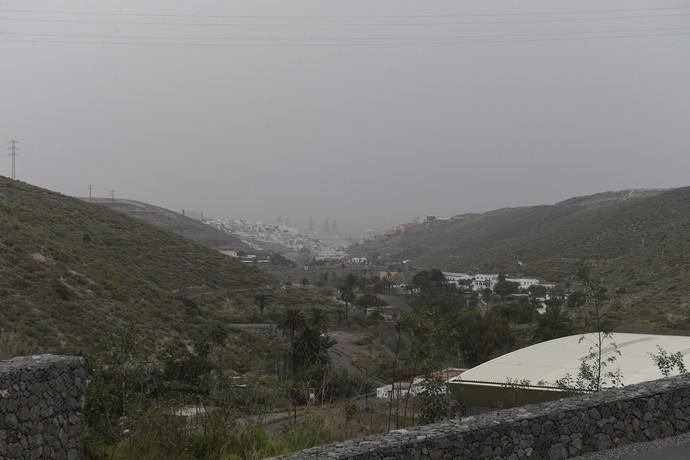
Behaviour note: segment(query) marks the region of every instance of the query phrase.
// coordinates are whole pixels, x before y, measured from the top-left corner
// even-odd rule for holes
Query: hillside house
[[[480,291],[486,289],[493,290],[496,284],[499,280],[499,274],[478,274],[472,275],[465,273],[447,272],[443,272],[444,279],[448,284],[453,284],[458,287],[470,284],[472,291]],[[534,286],[543,286],[549,289],[553,288],[554,284],[544,283],[540,278],[521,278],[514,277],[510,278],[506,278],[506,281],[517,283],[520,289],[525,291]]]

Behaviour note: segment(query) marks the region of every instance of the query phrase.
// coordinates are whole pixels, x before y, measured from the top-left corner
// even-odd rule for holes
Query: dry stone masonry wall
[[[82,434],[84,426],[83,404],[86,373],[83,358],[49,355],[28,356],[0,362],[0,459],[14,460],[25,459],[55,459],[78,460],[83,458]]]
[[[292,455],[277,458],[294,460],[321,459],[341,460],[446,459],[537,459],[560,460],[592,451],[603,450],[631,443],[657,439],[690,431],[690,376],[681,376],[630,386],[625,388],[535,405],[499,411],[442,423],[395,431],[388,434],[363,438],[306,450]]]

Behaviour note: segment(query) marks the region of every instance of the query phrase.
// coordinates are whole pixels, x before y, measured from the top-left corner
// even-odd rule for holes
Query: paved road
[[[686,460],[690,458],[690,443],[686,443],[686,444],[664,448],[659,450],[652,451],[645,453],[634,454],[624,458],[624,460]]]
[[[690,460],[690,433],[685,434],[650,442],[633,444],[616,449],[592,453],[572,459],[573,460]]]

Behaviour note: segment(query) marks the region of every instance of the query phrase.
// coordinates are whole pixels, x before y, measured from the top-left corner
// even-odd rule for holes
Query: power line
[[[9,155],[11,158],[11,177],[14,181],[16,178],[16,171],[15,162],[17,154],[16,151],[18,150],[17,143],[18,141],[14,140],[10,140],[8,150],[9,148]]]
[[[386,42],[380,41],[376,42],[342,43],[333,42],[329,43],[278,43],[224,43],[220,42],[214,43],[186,43],[156,42],[129,42],[66,40],[9,39],[0,38],[0,42],[38,44],[66,44],[89,45],[126,46],[170,47],[270,47],[361,47],[394,46],[440,45],[474,44],[497,43],[517,43],[558,41],[597,40],[681,36],[690,35],[690,32],[667,32],[669,33],[616,35],[600,36],[551,37],[520,39],[471,40],[425,41],[421,42],[405,41]]]
[[[615,34],[642,33],[650,32],[690,30],[690,27],[659,27],[657,28],[628,29],[589,31],[557,32],[539,32],[492,34],[435,35],[423,36],[352,36],[330,37],[247,37],[213,36],[162,36],[128,35],[75,34],[47,33],[0,32],[0,36],[22,36],[64,38],[144,40],[190,40],[233,41],[250,41],[289,42],[300,41],[310,43],[314,43],[322,41],[373,40],[436,40],[474,38],[532,37],[547,36]]]
[[[346,19],[383,18],[435,18],[458,17],[491,17],[514,16],[560,15],[583,14],[600,14],[630,12],[663,11],[688,10],[690,6],[670,7],[626,8],[583,10],[549,11],[490,13],[462,13],[398,15],[228,15],[218,14],[208,15],[177,13],[135,13],[50,10],[4,9],[0,9],[0,13],[39,14],[51,14],[85,16],[143,17],[197,18],[202,19],[233,18],[249,18],[290,19],[294,18],[305,19],[309,18],[322,19],[342,18]]]
[[[518,19],[471,21],[419,22],[336,22],[320,23],[316,22],[306,23],[255,23],[240,22],[224,23],[218,22],[214,23],[206,22],[199,23],[181,22],[127,21],[107,20],[57,19],[1,17],[0,21],[13,22],[48,23],[93,24],[164,26],[220,27],[282,27],[286,28],[299,27],[347,27],[351,26],[362,27],[375,26],[379,27],[416,26],[440,26],[463,25],[534,23],[550,23],[619,20],[657,18],[661,17],[672,18],[690,15],[690,13],[678,13],[676,14],[660,14],[590,17],[579,17],[528,19]]]

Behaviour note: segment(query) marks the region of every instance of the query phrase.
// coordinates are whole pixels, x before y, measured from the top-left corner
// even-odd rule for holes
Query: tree
[[[687,370],[684,362],[683,353],[681,352],[670,353],[657,344],[658,354],[649,354],[657,366],[664,377],[669,377],[673,371],[673,370],[677,368],[678,374],[686,374]]]
[[[355,298],[355,294],[350,290],[346,290],[341,292],[341,300],[345,302],[346,306],[345,313],[345,317],[347,320],[348,314],[348,310],[351,303],[353,302]]]
[[[442,290],[445,283],[445,279],[442,272],[436,268],[429,271],[422,271],[414,275],[411,283],[414,287],[418,288],[422,294],[427,295],[433,293],[433,292]]]
[[[519,292],[519,283],[505,280],[497,282],[494,287],[494,292],[501,297],[505,297],[512,294]]]
[[[268,302],[270,301],[271,297],[269,294],[264,293],[260,293],[260,294],[255,295],[254,299],[255,303],[259,308],[262,316],[264,315],[265,308]]]
[[[356,286],[358,282],[356,275],[352,273],[348,273],[344,279],[342,285],[341,290],[348,291],[346,290],[353,291]]]
[[[541,285],[533,285],[528,289],[530,293],[533,297],[546,297],[547,293],[547,289],[545,286]]]
[[[510,326],[508,322],[503,316],[491,313],[483,316],[477,311],[468,311],[458,317],[454,331],[455,344],[460,348],[465,365],[473,366],[488,359],[498,351],[508,348],[511,344],[512,339]]]
[[[614,351],[602,359],[600,349],[595,342],[589,349],[587,354],[581,358],[575,377],[569,373],[562,378],[556,381],[556,385],[566,390],[579,392],[581,391],[594,392],[598,392],[605,388],[616,387],[623,387],[621,369],[611,370],[606,369],[615,362],[620,354],[614,342],[611,344]],[[586,338],[582,336],[581,341]]]
[[[567,297],[567,307],[576,307],[584,305],[587,301],[585,293],[581,291],[576,291],[572,293]]]
[[[304,327],[295,339],[294,356],[294,368],[296,372],[314,366],[319,368],[329,362],[328,351],[336,342],[331,339],[322,333],[319,329],[312,327]]]
[[[296,343],[296,334],[306,327],[306,323],[303,312],[294,308],[288,308],[279,320],[277,324],[278,328],[282,331],[283,335],[288,337],[290,345],[290,357],[291,366],[290,366],[293,376],[296,369],[295,353]]]
[[[431,376],[426,376],[422,384],[423,390],[419,396],[421,401],[420,423],[427,424],[436,422],[446,418],[449,412],[450,402],[446,389],[446,385],[441,377]]]
[[[360,307],[371,307],[386,306],[387,304],[385,301],[373,294],[368,293],[360,296],[353,302]]]
[[[594,361],[594,367],[593,371],[595,380],[593,385],[598,392],[602,387],[602,377],[605,367],[615,359],[614,354],[605,359],[603,355],[604,342],[611,339],[610,325],[604,316],[603,303],[606,299],[606,288],[593,278],[590,266],[582,266],[577,273],[577,279],[581,282],[585,299],[585,306],[589,307],[589,323],[595,327],[596,333],[596,341],[590,353],[595,355],[587,358]],[[616,344],[612,342],[611,345],[617,350]]]
[[[533,342],[541,342],[569,335],[574,332],[574,326],[572,321],[562,309],[557,305],[547,307],[546,312],[538,317],[535,331],[532,338]]]
[[[613,370],[608,370],[621,354],[616,345],[612,340],[612,334],[610,330],[610,325],[605,316],[603,303],[607,300],[606,289],[600,282],[596,281],[589,266],[582,266],[575,276],[582,286],[582,292],[584,296],[584,305],[589,308],[587,322],[595,328],[594,338],[586,355],[581,358],[579,367],[575,376],[568,374],[557,381],[558,386],[579,390],[597,392],[607,387],[617,387],[622,386],[622,376],[619,369]],[[584,335],[580,338],[580,342],[590,340]],[[604,352],[605,346],[613,350]]]
[[[323,309],[318,307],[315,307],[310,310],[308,320],[309,326],[316,329],[326,332],[328,328],[328,315]]]

